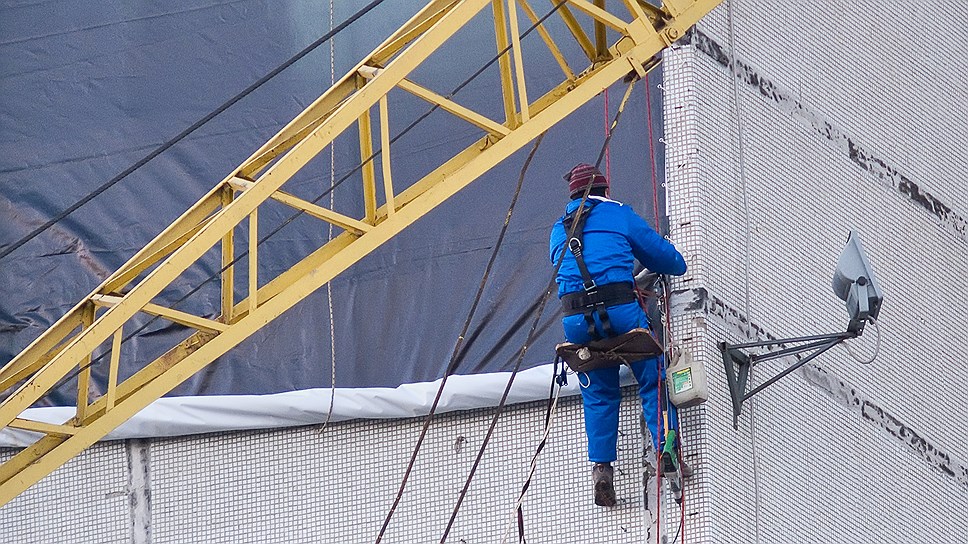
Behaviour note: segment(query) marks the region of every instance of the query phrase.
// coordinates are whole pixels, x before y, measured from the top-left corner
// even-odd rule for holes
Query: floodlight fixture
[[[832,279],[832,287],[836,295],[845,302],[850,319],[847,330],[862,334],[865,322],[877,319],[883,297],[869,262],[863,250],[859,236],[855,231],[851,231],[846,246],[838,259],[838,264]]]
[[[738,419],[744,402],[751,397],[840,343],[858,337],[863,333],[865,324],[876,320],[883,300],[883,296],[863,248],[859,235],[851,230],[833,275],[832,286],[835,295],[845,302],[849,320],[846,332],[815,335],[756,342],[733,344],[722,342],[718,345],[722,353],[733,408],[734,428],[738,428]],[[800,355],[810,352],[793,364],[747,392],[750,369],[758,363],[783,357]],[[769,348],[775,346],[783,346],[779,350],[753,354],[742,351],[751,348]]]

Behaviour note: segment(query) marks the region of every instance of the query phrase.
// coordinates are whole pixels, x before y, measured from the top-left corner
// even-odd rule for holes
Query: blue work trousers
[[[609,463],[617,460],[617,445],[619,414],[621,396],[618,366],[578,374],[578,378],[582,393],[589,460],[595,463]],[[660,357],[634,362],[630,366],[638,385],[645,419],[651,432],[653,444],[658,453],[663,438],[658,386],[660,373]],[[636,301],[608,308],[607,312],[615,335],[619,335],[636,328],[648,328],[647,317]],[[588,324],[582,314],[563,317],[562,322],[566,338],[569,342],[583,344],[592,340],[588,333]],[[675,407],[669,402],[669,421],[672,426],[676,420]],[[605,336],[597,312],[595,318],[597,333]]]

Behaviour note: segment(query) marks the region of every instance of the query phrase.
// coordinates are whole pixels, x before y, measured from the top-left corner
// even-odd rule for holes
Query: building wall
[[[682,414],[700,432],[690,447],[702,471],[687,497],[690,542],[961,542],[968,533],[968,408],[963,401],[968,337],[959,308],[968,275],[965,221],[968,210],[968,170],[964,142],[968,121],[962,114],[966,96],[961,80],[968,48],[966,6],[949,2],[907,17],[907,2],[848,2],[770,3],[731,0],[707,17],[691,35],[691,43],[666,54],[664,89],[670,221],[673,240],[684,250],[691,268],[674,301],[678,338],[699,354],[709,373],[710,402]],[[841,347],[828,352],[746,402],[735,431],[719,343],[844,331],[847,319],[843,303],[832,294],[829,281],[850,229],[859,231],[886,298],[877,326],[849,344],[861,359],[880,349],[872,364],[860,364]],[[794,361],[765,362],[754,370],[754,387]],[[923,27],[933,30],[930,45],[915,37]]]
[[[0,510],[0,543],[219,543],[312,542],[373,543],[393,502],[423,423],[423,417],[407,420],[363,420],[284,430],[230,433],[169,439],[129,440],[97,444]],[[621,416],[616,488],[620,503],[615,509],[594,507],[579,397],[559,399],[548,444],[539,457],[534,478],[523,504],[528,542],[637,542],[642,540],[642,443],[639,427],[640,410],[633,391],[626,391]],[[489,409],[439,415],[430,427],[407,486],[383,541],[389,543],[439,542],[496,410]],[[470,543],[517,542],[514,508],[544,428],[546,401],[507,406],[500,418],[446,542]]]

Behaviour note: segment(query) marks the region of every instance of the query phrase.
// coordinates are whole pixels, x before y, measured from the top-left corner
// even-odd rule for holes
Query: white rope
[[[740,105],[739,82],[739,67],[736,55],[736,48],[733,0],[726,0],[732,76],[734,106],[738,141],[737,145],[738,161],[744,213],[744,241],[745,245],[744,258],[744,310],[746,314],[748,327],[746,333],[747,339],[752,339],[752,325],[750,283],[750,252],[751,248],[750,235],[750,217],[747,179],[745,170],[744,135],[742,115]],[[756,443],[755,414],[755,407],[753,399],[749,399],[751,446],[751,456],[754,491],[754,515],[755,541],[760,543],[760,488],[758,474],[758,459]],[[753,371],[751,367],[749,381],[753,381]]]
[[[856,361],[862,364],[870,364],[875,360],[879,352],[881,341],[881,335],[876,320],[873,318],[868,318],[868,321],[874,329],[876,336],[875,344],[873,354],[867,359],[862,359],[850,348],[850,341],[845,341],[843,344],[849,355]]]
[[[331,381],[330,401],[326,419],[316,433],[321,434],[331,420],[334,409],[335,401],[336,369],[335,344],[335,328],[332,287],[332,282],[327,282],[326,286],[330,329]],[[330,143],[330,187],[329,198],[330,210],[335,208],[335,197],[332,188],[335,184],[335,143]],[[335,39],[331,39],[329,43],[330,47],[330,86],[335,85]],[[329,0],[329,29],[332,30],[334,23],[334,0]],[[333,237],[333,224],[329,223],[328,227],[327,240],[331,241]]]

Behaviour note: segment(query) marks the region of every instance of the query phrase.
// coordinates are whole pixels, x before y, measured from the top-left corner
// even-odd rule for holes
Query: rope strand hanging
[[[555,279],[566,254],[564,247],[556,262],[548,287],[542,295],[527,339],[519,352],[520,354],[492,420],[485,438],[480,447],[477,456],[456,504],[447,527],[440,542],[444,542],[453,524],[492,435],[493,431],[506,403],[507,397],[527,350],[531,344],[546,303],[556,286]],[[608,128],[608,132],[596,162],[596,167],[600,166],[619,120],[630,97],[636,80],[632,79],[629,84],[614,119]],[[548,409],[545,418],[545,431],[533,457],[532,464],[536,467],[537,459],[546,444],[553,418],[553,411],[557,406],[555,388],[555,373],[552,373],[552,392],[549,396]],[[534,470],[531,470],[528,477],[523,485],[515,507],[518,524],[519,542],[524,542],[523,500],[533,478]],[[591,184],[586,186],[579,205],[579,210],[583,209],[591,190]],[[573,225],[569,236],[574,236],[574,229],[577,225],[577,221]]]

